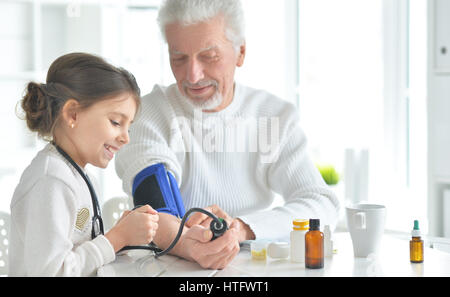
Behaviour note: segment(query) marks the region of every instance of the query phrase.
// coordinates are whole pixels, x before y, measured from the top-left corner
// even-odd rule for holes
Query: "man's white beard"
[[[212,110],[218,107],[222,104],[223,98],[223,97],[220,93],[216,91],[211,97],[206,100],[198,100],[187,97],[188,101],[193,107],[197,109],[208,110]]]
[[[208,80],[199,82],[194,85],[189,84],[186,80],[183,83],[183,88],[189,103],[196,109],[208,110],[212,110],[220,106],[223,101],[223,97],[218,90],[218,82],[214,80]],[[187,94],[187,88],[192,87],[196,87],[198,86],[204,87],[207,86],[214,86],[215,90],[214,94],[209,98],[205,100],[203,99],[190,98]]]

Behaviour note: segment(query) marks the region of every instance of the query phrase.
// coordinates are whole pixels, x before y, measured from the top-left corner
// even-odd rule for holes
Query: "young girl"
[[[158,214],[149,206],[144,206],[132,211],[125,212],[113,228],[104,235],[99,204],[93,188],[84,168],[88,163],[98,167],[105,168],[118,150],[129,142],[128,129],[133,120],[140,103],[140,91],[132,74],[123,69],[112,66],[99,57],[83,53],[73,53],[62,56],[55,60],[48,71],[46,84],[29,83],[21,104],[29,129],[50,142],[37,155],[25,170],[15,191],[11,203],[11,225],[9,255],[9,270],[11,276],[86,276],[95,274],[98,268],[114,260],[116,252],[126,245],[142,245],[151,242],[157,228]]]

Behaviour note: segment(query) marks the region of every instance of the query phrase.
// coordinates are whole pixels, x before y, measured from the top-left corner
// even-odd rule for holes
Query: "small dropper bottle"
[[[329,225],[326,225],[325,224],[323,234],[324,232],[324,253],[325,257],[331,257],[333,254],[333,243],[331,230]]]
[[[411,233],[412,235],[412,239],[410,242],[410,261],[413,263],[421,263],[424,261],[424,257],[423,240],[421,240],[421,234],[419,228],[419,221],[415,219],[414,224],[414,228]]]

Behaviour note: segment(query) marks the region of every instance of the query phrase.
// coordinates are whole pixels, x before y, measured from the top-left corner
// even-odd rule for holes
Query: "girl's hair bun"
[[[25,114],[25,119],[28,127],[32,132],[37,132],[40,137],[44,138],[51,138],[54,124],[58,115],[59,111],[57,102],[57,98],[51,98],[46,91],[47,86],[46,85],[33,82],[29,82],[27,86],[25,94],[21,102],[21,106]]]

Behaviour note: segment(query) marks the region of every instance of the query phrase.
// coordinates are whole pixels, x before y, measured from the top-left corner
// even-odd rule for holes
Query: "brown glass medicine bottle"
[[[309,231],[305,235],[305,267],[311,269],[324,268],[324,234],[320,230],[320,219],[310,219],[309,224]]]

